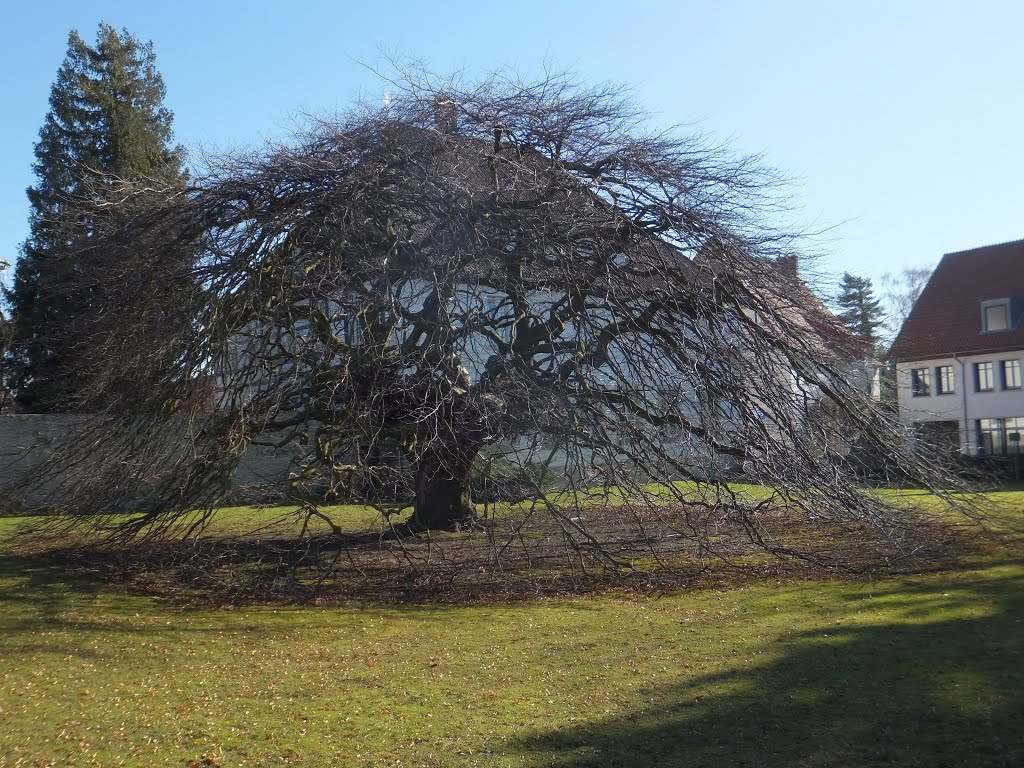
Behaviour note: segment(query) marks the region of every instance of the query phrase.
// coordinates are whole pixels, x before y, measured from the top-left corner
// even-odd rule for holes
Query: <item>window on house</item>
[[[992,362],[974,363],[975,383],[975,388],[977,392],[986,392],[994,390],[994,367]]]
[[[926,396],[930,395],[930,368],[911,369],[911,382],[912,396],[917,397]]]
[[[1002,418],[977,419],[978,445],[979,453],[987,455],[1000,455],[1004,453],[1003,429]]]
[[[1013,417],[1004,420],[1004,424],[1007,441],[1006,439],[1007,452],[1011,454],[1020,454],[1024,455],[1024,417]]]
[[[1009,330],[1009,301],[1005,299],[982,302],[983,328],[983,332],[992,332]]]
[[[955,393],[955,384],[953,366],[938,366],[936,369],[936,386],[937,394],[951,394]]]
[[[1003,389],[1020,389],[1022,385],[1021,380],[1021,365],[1019,360],[1005,360],[1001,361],[1002,369]]]
[[[1008,418],[993,418],[977,420],[979,452],[988,455],[1024,454],[1024,417],[1010,417]]]

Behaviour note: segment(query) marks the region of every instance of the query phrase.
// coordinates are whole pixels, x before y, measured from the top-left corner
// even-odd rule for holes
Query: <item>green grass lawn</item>
[[[1024,753],[1024,548],[1003,539],[944,571],[893,578],[772,581],[659,595],[613,592],[589,597],[462,607],[192,607],[123,593],[110,584],[62,574],[55,566],[0,551],[0,766],[161,766],[722,766],[1023,766]],[[991,504],[1007,511],[1024,509],[1024,493],[993,494]],[[226,512],[225,525],[252,517],[252,510]],[[0,521],[0,541],[9,538],[20,521]]]

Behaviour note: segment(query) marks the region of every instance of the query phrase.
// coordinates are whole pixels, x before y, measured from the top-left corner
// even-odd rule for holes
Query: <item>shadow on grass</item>
[[[268,531],[258,535],[205,535],[195,539],[146,538],[116,543],[32,529],[6,547],[0,535],[0,572],[39,574],[39,579],[64,583],[74,590],[97,590],[104,584],[136,594],[163,597],[182,604],[244,605],[361,604],[387,605],[527,601],[546,596],[581,595],[615,588],[665,592],[716,583],[727,586],[770,578],[818,578],[839,573],[867,576],[946,569],[966,556],[986,553],[1002,544],[961,527],[923,520],[907,529],[913,540],[898,546],[868,529],[792,521],[782,512],[769,510],[764,520],[784,533],[773,555],[730,512],[718,510],[713,531],[681,533],[660,519],[641,523],[613,508],[588,513],[591,536],[577,535],[549,515],[502,520],[484,529],[403,536],[377,529],[301,536]]]
[[[107,571],[84,567],[81,561],[65,561],[60,552],[39,554],[15,554],[0,551],[0,654],[59,653],[73,648],[75,655],[100,658],[105,654],[99,650],[85,648],[75,633],[131,633],[156,636],[219,632],[224,628],[216,623],[201,625],[179,621],[171,628],[162,623],[157,625],[140,618],[137,604],[124,601],[129,589],[115,585]],[[235,621],[232,629],[249,632],[274,631],[260,623],[248,625]],[[200,607],[167,605],[166,610],[179,617],[187,617]]]
[[[851,587],[844,597],[854,610],[885,611],[886,620],[798,633],[769,647],[774,660],[762,664],[738,658],[735,669],[644,692],[648,707],[578,728],[532,733],[506,745],[511,752],[529,758],[531,764],[569,768],[589,766],[645,767],[650,766],[761,766],[769,768],[796,766],[977,766],[1012,768],[1024,765],[1024,577],[1020,577],[1020,560],[971,573],[950,573],[921,585],[900,586],[887,591]]]
[[[0,614],[0,626],[9,630],[12,617],[21,613],[21,609],[28,609],[42,621],[51,620],[64,613],[69,603],[79,598],[91,598],[97,595],[103,587],[101,580],[79,572],[63,571],[60,563],[53,558],[41,556],[28,556],[0,553],[0,580],[4,585],[0,598],[3,610]]]

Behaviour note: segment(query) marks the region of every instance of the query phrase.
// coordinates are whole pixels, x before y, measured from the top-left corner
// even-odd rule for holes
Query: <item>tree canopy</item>
[[[886,326],[890,339],[895,339],[932,274],[932,269],[928,267],[907,267],[896,273],[887,273],[882,276],[883,296],[887,309]]]
[[[707,548],[723,509],[737,515],[750,538],[771,548],[779,504],[805,519],[864,525],[893,535],[906,516],[859,489],[855,445],[885,449],[891,480],[935,484],[943,471],[919,461],[851,375],[850,363],[862,350],[788,268],[799,240],[771,226],[779,178],[758,161],[678,130],[649,131],[644,115],[618,87],[585,87],[566,74],[528,81],[506,72],[472,83],[411,74],[382,108],[361,106],[340,117],[312,123],[291,142],[224,159],[201,177],[94,186],[63,225],[71,261],[99,253],[106,300],[118,308],[124,326],[92,337],[88,388],[99,415],[49,465],[64,481],[66,510],[76,521],[116,521],[117,530],[152,530],[222,502],[242,454],[254,444],[295,451],[294,475],[278,488],[311,516],[330,518],[318,505],[325,499],[371,501],[412,510],[406,532],[474,524],[479,515],[473,488],[482,466],[546,467],[502,494],[552,514],[574,552],[602,552],[584,509],[597,494],[639,527],[631,542],[655,541],[645,526]],[[118,279],[122,261],[137,253],[154,284],[179,284],[187,262],[192,286],[172,298],[134,290]],[[766,499],[750,507],[738,506],[729,479],[766,485]],[[83,215],[96,233],[88,241],[73,236]],[[138,515],[103,517],[128,506]]]
[[[884,324],[884,315],[881,301],[875,298],[871,278],[855,276],[846,271],[841,281],[836,303],[840,310],[837,317],[841,323],[857,337],[873,348],[879,343],[878,331]]]
[[[104,286],[92,278],[91,263],[66,259],[66,231],[59,231],[57,222],[89,189],[121,179],[146,179],[163,183],[182,179],[182,150],[172,145],[172,113],[164,106],[165,86],[156,66],[152,43],[142,43],[127,31],[100,24],[95,45],[90,47],[74,30],[69,35],[67,53],[51,89],[50,107],[35,148],[34,170],[39,180],[27,191],[31,206],[30,235],[24,246],[6,299],[12,311],[13,341],[7,367],[7,381],[26,410],[72,410],[80,406],[82,334],[83,319],[100,311]],[[90,224],[83,218],[71,235],[77,239],[89,236]],[[135,284],[137,290],[149,290],[149,286]]]

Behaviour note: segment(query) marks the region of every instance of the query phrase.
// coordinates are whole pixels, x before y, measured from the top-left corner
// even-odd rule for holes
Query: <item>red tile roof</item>
[[[898,361],[909,361],[963,354],[974,354],[1024,349],[1024,324],[1020,317],[1024,303],[1024,239],[944,255],[903,325],[888,357]],[[1011,329],[1007,331],[982,333],[981,301],[1011,298]]]
[[[814,335],[804,340],[814,344],[820,354],[831,353],[846,361],[862,361],[874,356],[872,346],[857,337],[839,322],[835,316],[799,276],[797,256],[781,256],[773,261],[755,261],[746,265],[750,271],[744,275],[741,263],[726,261],[713,254],[713,249],[706,247],[692,260],[696,275],[706,279],[727,271],[745,282],[771,310],[785,316],[797,328],[811,331]],[[767,277],[762,272],[767,269],[771,271]]]

